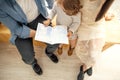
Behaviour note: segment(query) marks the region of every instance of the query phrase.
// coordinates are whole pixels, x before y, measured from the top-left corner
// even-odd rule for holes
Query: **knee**
[[[49,45],[46,47],[46,51],[49,53],[53,53],[59,46],[59,44],[54,44],[56,45]]]
[[[34,59],[21,59],[25,62],[24,63],[31,65],[37,61],[33,58]]]
[[[46,48],[46,54],[51,53],[55,52],[49,48]]]

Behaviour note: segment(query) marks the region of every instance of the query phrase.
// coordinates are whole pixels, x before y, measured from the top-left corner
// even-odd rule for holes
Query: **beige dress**
[[[95,22],[95,19],[103,4],[105,0],[80,0],[83,7],[81,10],[82,14],[82,17],[81,24],[78,30],[78,39],[77,44],[75,50],[75,52],[80,59],[81,63],[82,63],[86,64],[87,68],[88,68],[94,65],[97,59],[99,54],[100,54],[104,44],[105,31],[104,30],[104,19],[99,20],[101,21]]]

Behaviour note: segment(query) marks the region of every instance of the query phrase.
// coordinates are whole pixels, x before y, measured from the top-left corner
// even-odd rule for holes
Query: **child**
[[[56,16],[54,15],[58,15],[56,17],[56,25],[62,25],[67,26],[68,32],[69,42],[70,46],[69,47],[68,54],[69,56],[73,54],[72,53],[75,47],[77,38],[76,32],[80,24],[81,15],[80,10],[81,6],[80,5],[80,1],[78,0],[57,0],[54,4],[53,9],[51,11],[50,15],[49,15],[47,20],[43,22],[44,24],[44,25],[48,26],[53,18]],[[61,56],[62,52],[62,46],[61,44],[58,48],[58,54],[60,54]]]

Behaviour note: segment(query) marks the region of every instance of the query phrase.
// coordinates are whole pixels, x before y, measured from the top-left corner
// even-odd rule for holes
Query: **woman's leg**
[[[92,74],[92,68],[97,61],[97,59],[98,59],[104,45],[104,39],[100,38],[96,39],[86,40],[84,41],[78,40],[75,51],[76,51],[77,56],[79,57],[83,67],[83,72],[88,74],[90,77]],[[85,75],[83,74],[79,74],[78,76]],[[80,77],[78,78],[83,78],[84,77]],[[79,80],[81,79],[77,79]]]

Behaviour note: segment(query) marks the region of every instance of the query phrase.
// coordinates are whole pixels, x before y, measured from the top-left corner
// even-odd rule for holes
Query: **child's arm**
[[[71,31],[73,33],[77,31],[80,25],[81,21],[81,13],[80,12],[74,16],[72,16],[73,21],[71,25],[69,27],[69,31]]]

